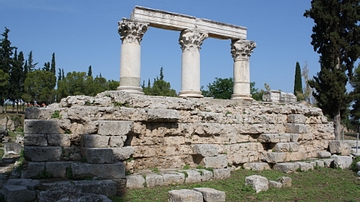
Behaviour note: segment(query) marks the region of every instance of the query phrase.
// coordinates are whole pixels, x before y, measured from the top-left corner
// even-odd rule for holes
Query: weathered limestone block
[[[6,158],[9,155],[18,155],[20,156],[22,149],[22,148],[21,144],[12,142],[5,142],[7,143],[3,143],[4,154],[2,158],[3,158],[3,162],[5,157]]]
[[[85,157],[88,163],[95,164],[113,163],[114,161],[114,157],[113,150],[110,148],[85,148]]]
[[[99,126],[98,133],[99,135],[110,136],[108,135],[117,136],[126,136],[133,128],[133,121],[98,121]]]
[[[218,155],[218,151],[216,146],[211,144],[195,144],[193,147],[193,153],[196,154],[200,155],[204,157],[211,157],[216,156]]]
[[[126,186],[126,187],[131,189],[140,188],[144,188],[145,182],[145,178],[141,175],[130,175],[126,176],[126,181],[127,179]]]
[[[244,163],[243,165],[244,169],[249,170],[257,170],[255,171],[269,170],[271,169],[268,163],[262,162],[250,162],[248,163]]]
[[[111,136],[109,142],[109,146],[112,147],[123,147],[124,145],[125,140],[126,142],[127,136]]]
[[[281,186],[285,188],[287,187],[291,187],[292,185],[292,179],[289,177],[284,176],[279,178],[278,177],[278,181],[283,185]]]
[[[286,142],[290,142],[290,135],[288,134],[262,134],[258,137],[258,141],[262,143],[271,143]]]
[[[223,146],[224,148],[224,153],[227,153],[228,162],[232,163],[233,164],[237,164],[249,162],[257,162],[259,161],[260,153],[264,151],[264,148],[261,143],[255,142],[253,143],[243,143],[227,145]]]
[[[228,162],[227,160],[227,156],[225,155],[219,155],[217,156],[205,157],[204,160],[204,166],[207,168],[223,168],[227,167]]]
[[[61,158],[63,160],[80,161],[82,158],[81,154],[80,147],[74,146],[70,146],[72,147],[63,147],[63,152]]]
[[[198,171],[194,170],[186,170],[182,171],[187,173],[187,177],[185,177],[185,183],[194,183],[201,182],[202,178],[200,173]]]
[[[310,141],[314,140],[315,137],[313,133],[302,133],[304,134],[300,134],[299,139],[303,141]]]
[[[49,134],[47,135],[48,145],[53,146],[58,146],[69,147],[71,144],[70,138],[70,134]]]
[[[291,142],[289,143],[276,143],[275,147],[274,148],[276,152],[297,152],[299,150],[299,146],[298,143]]]
[[[163,186],[164,181],[163,180],[163,176],[158,174],[150,173],[151,174],[146,174],[145,181],[146,179],[146,187],[150,187]]]
[[[286,153],[280,152],[270,152],[268,153],[262,153],[260,158],[261,160],[266,162],[269,163],[273,163],[284,162],[286,157]]]
[[[148,113],[147,121],[152,122],[176,122],[179,120],[180,116],[179,112],[175,110],[163,109],[147,109],[147,115]]]
[[[324,162],[320,160],[317,160],[315,161],[316,165],[314,166],[322,168],[325,166]]]
[[[210,181],[213,177],[213,172],[205,169],[198,169],[196,170],[200,173],[201,177],[201,181],[203,182]]]
[[[249,185],[258,193],[262,191],[267,191],[269,187],[268,184],[269,184],[268,179],[259,175],[253,175],[245,178],[245,185]]]
[[[329,145],[330,153],[335,154],[343,155],[344,156],[349,155],[351,151],[351,148],[348,143],[340,141],[341,140],[331,140],[333,141],[329,141]]]
[[[287,120],[288,124],[289,123],[304,124],[307,120],[307,117],[302,114],[289,114]]]
[[[163,178],[163,185],[165,186],[172,185],[183,184],[185,180],[185,176],[184,173],[177,173],[173,172],[175,173],[164,173],[162,174]]]
[[[23,173],[23,177],[26,178],[32,178],[39,175],[45,171],[45,163],[43,162],[28,162],[27,170]]]
[[[343,169],[349,168],[352,163],[352,157],[350,156],[340,156],[334,155],[330,158],[334,159],[334,168],[338,168]]]
[[[203,195],[204,201],[209,202],[225,202],[226,200],[226,196],[224,191],[220,191],[215,189],[209,188],[194,188],[194,191],[198,191],[199,192]]]
[[[185,144],[185,137],[183,136],[168,136],[164,137],[164,144],[167,145],[178,145]]]
[[[46,172],[51,176],[55,178],[66,178],[70,176],[67,176],[67,170],[69,170],[70,169],[73,162],[65,161],[61,161],[63,162],[46,162],[45,164]],[[72,177],[71,175],[70,177]]]
[[[62,133],[62,130],[61,130],[57,121],[58,120],[41,120],[29,119],[25,119],[24,122],[24,134],[57,134]]]
[[[29,107],[25,108],[25,119],[50,119],[55,110],[59,108],[58,107],[50,108],[49,106],[45,108]]]
[[[130,158],[134,153],[134,148],[130,146],[126,146],[128,147],[114,148],[112,148],[113,153],[114,157],[117,161],[122,161]]]
[[[25,146],[24,149],[25,158],[29,161],[43,162],[44,161],[60,161],[60,160],[62,153],[62,149],[61,147],[51,146],[45,147],[29,146]]]
[[[125,178],[125,167],[123,163],[119,162],[112,164],[98,164],[78,163],[73,163],[71,167],[74,179],[81,179],[97,177],[96,178],[104,179]]]
[[[282,188],[282,183],[275,181],[269,180],[269,188],[273,188],[271,187],[276,188]]]
[[[30,202],[35,200],[36,195],[34,190],[28,190],[26,186],[12,185],[5,185],[2,190],[2,191],[4,195],[5,201],[10,202],[20,202],[18,201],[25,202]]]
[[[289,162],[296,161],[305,160],[307,158],[306,153],[302,151],[297,151],[299,152],[287,152],[286,155],[285,161]]]
[[[24,139],[24,145],[27,146],[44,146],[44,147],[48,145],[48,140],[47,142],[46,134],[25,134]]]
[[[230,177],[231,173],[230,169],[229,169],[223,168],[225,169],[214,169],[213,171],[213,175],[214,179],[224,179]]]
[[[303,124],[289,123],[287,123],[286,126],[286,133],[300,133],[298,134],[308,133],[308,130],[307,125]]]
[[[278,170],[285,173],[289,173],[294,172],[299,168],[299,164],[298,164],[291,162],[288,162],[284,163],[276,163],[273,168],[274,170]]]
[[[93,135],[84,135],[82,136],[83,142],[83,146],[86,148],[107,148],[108,146],[109,141],[110,137],[109,136]]]
[[[330,158],[331,157],[331,153],[327,151],[319,151],[318,154],[318,158]]]
[[[299,167],[300,171],[304,171],[313,170],[313,165],[311,163],[305,162],[294,162],[299,165]]]
[[[168,192],[169,194],[169,202],[203,202],[203,196],[200,192],[192,190],[186,189],[183,189],[179,190],[173,190]]]
[[[329,168],[330,166],[331,168],[332,163],[333,165],[334,159],[332,158],[328,159],[322,159],[320,160],[324,162],[324,166]]]
[[[294,133],[289,133],[290,137],[290,141],[293,142],[298,142],[299,136],[301,135]]]

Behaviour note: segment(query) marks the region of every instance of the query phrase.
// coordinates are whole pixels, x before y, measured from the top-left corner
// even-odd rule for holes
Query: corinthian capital
[[[200,47],[205,39],[209,36],[207,35],[209,34],[200,32],[197,30],[192,30],[186,29],[181,31],[179,39],[179,43],[181,46],[181,48],[183,51],[188,50],[192,50],[196,48],[198,49],[196,50],[200,50]]]
[[[138,22],[127,19],[124,19],[118,22],[118,33],[120,34],[122,42],[125,43],[131,43],[136,42],[140,43],[142,39],[143,35],[144,35],[148,28],[148,23],[146,23]]]
[[[249,60],[249,56],[250,57],[253,50],[256,46],[256,44],[254,41],[244,40],[232,40],[231,47],[231,53],[234,60],[234,61],[239,60]]]

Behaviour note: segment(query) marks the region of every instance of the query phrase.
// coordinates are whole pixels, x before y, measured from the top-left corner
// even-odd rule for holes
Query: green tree
[[[87,76],[92,76],[92,69],[91,64],[88,68],[88,71]]]
[[[6,94],[5,93],[8,87],[9,83],[8,80],[9,82],[9,75],[6,73],[1,69],[0,70],[0,107],[2,107],[4,103],[4,99],[6,98]]]
[[[85,95],[87,94],[87,90],[88,84],[86,83],[87,77],[86,73],[84,72],[78,72],[75,71],[67,73],[66,77],[62,78],[62,79],[58,84],[58,88],[59,100],[62,98],[69,96],[78,95]]]
[[[167,82],[164,80],[163,67],[161,67],[160,72],[160,78],[155,78],[154,81],[152,88],[149,79],[148,86],[145,88],[143,83],[143,91],[145,95],[164,96],[174,97],[178,95],[174,89],[171,89],[171,86],[169,82]]]
[[[262,101],[262,97],[264,93],[264,91],[262,90],[259,91],[258,88],[255,88],[255,82],[250,82],[250,92],[252,96],[253,99],[258,101]]]
[[[352,108],[350,111],[350,116],[353,123],[357,125],[360,125],[360,63],[356,69],[355,68],[355,73],[353,79],[351,80],[351,84],[353,88],[353,90],[351,93],[353,100]]]
[[[24,88],[24,93],[22,97],[25,101],[29,102],[32,101],[36,101],[40,104],[42,103],[49,104],[53,102],[55,98],[55,91],[53,85],[56,81],[56,78],[54,74],[49,71],[37,70],[33,70],[35,71],[28,72],[27,78],[25,79]]]
[[[50,68],[50,72],[52,72],[55,76],[56,74],[56,66],[55,53],[54,54],[53,52],[52,57]]]
[[[33,55],[31,50],[30,53],[29,52],[26,68],[27,66],[26,73],[36,70],[35,69],[35,68],[38,63],[32,63],[34,62],[33,59]]]
[[[8,96],[7,98],[11,100],[14,104],[21,99],[21,95],[23,94],[23,89],[24,81],[23,74],[24,56],[22,52],[21,51],[18,55],[17,53],[17,49],[15,49],[14,57],[13,60],[13,64],[12,68],[10,72],[9,89]]]
[[[216,77],[214,82],[207,85],[207,89],[209,90],[202,90],[202,94],[206,97],[212,97],[216,99],[230,99],[233,92],[233,79],[231,78],[218,78]]]
[[[108,80],[107,82],[108,88],[106,89],[111,90],[117,90],[117,89],[119,86],[119,81],[112,80]]]
[[[9,29],[5,27],[5,30],[3,34],[2,33],[3,38],[0,41],[0,70],[1,68],[4,72],[5,73],[9,74],[10,71],[12,66],[13,61],[12,57],[13,55],[13,51],[15,47],[12,47],[11,44],[10,39],[9,41],[8,35],[10,31]]]
[[[325,114],[334,118],[334,131],[336,139],[340,139],[340,130],[341,118],[350,102],[350,97],[346,90],[346,85],[348,80],[347,75],[351,78],[353,66],[360,54],[360,29],[359,25],[360,15],[360,0],[312,0],[310,9],[305,11],[304,16],[312,18],[315,24],[312,30],[313,32],[311,36],[312,40],[311,44],[313,45],[315,51],[320,54],[320,63],[321,71],[308,82],[311,87],[315,89],[313,96],[317,101],[317,105],[322,109]]]
[[[297,96],[298,100],[300,100],[298,96],[298,95],[302,95],[303,94],[302,83],[301,71],[299,62],[296,62],[295,76],[294,83],[294,95]]]

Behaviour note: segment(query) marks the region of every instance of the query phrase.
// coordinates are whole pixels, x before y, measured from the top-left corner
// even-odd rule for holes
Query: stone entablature
[[[130,19],[142,22],[147,22],[153,27],[171,30],[181,31],[185,29],[189,29],[191,30],[196,29],[208,32],[209,37],[221,39],[246,39],[247,32],[247,28],[243,27],[210,20],[181,14],[175,13],[154,9],[136,6],[131,14]]]
[[[277,90],[272,90],[269,92],[265,92],[262,99],[266,102],[284,103],[295,103],[297,100],[296,96],[292,93],[288,93]]]
[[[234,62],[233,68],[234,88],[232,99],[252,99],[250,93],[250,70],[249,61],[252,51],[256,47],[256,43],[252,41],[246,40],[247,29],[243,27],[227,24],[180,14],[136,6],[132,13],[130,19],[124,18],[118,24],[118,31],[122,40],[120,61],[120,85],[117,90],[135,94],[143,94],[140,84],[141,56],[141,48],[140,43],[149,26],[165,29],[180,31],[179,42],[182,53],[181,68],[182,66],[180,97],[197,98],[203,98],[200,88],[200,51],[203,41],[210,37],[230,40],[231,46],[231,52]]]
[[[166,169],[180,169],[187,165],[193,168],[200,166],[220,169],[232,167],[240,167],[246,163],[257,162],[265,162],[271,164],[293,161],[298,161],[324,156],[329,147],[329,142],[334,139],[333,123],[328,121],[320,109],[299,103],[289,104],[264,103],[248,100],[228,100],[158,97],[130,94],[119,91],[108,91],[100,94],[95,97],[85,96],[78,96],[63,98],[60,103],[51,105],[46,108],[27,108],[24,131],[25,156],[29,163],[24,178],[30,178],[43,171],[51,172],[54,177],[65,177],[67,170],[71,169],[73,178],[80,179],[86,176],[97,176],[103,179],[115,179],[123,180],[125,169],[130,173],[135,171],[153,168]],[[108,170],[99,174],[98,170]],[[54,118],[54,114],[60,115]]]

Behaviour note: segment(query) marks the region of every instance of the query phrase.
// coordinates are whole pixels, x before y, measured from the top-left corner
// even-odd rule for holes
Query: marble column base
[[[142,93],[142,89],[141,87],[127,86],[119,86],[117,89],[117,90],[126,92],[132,94],[137,94],[144,95],[143,91]]]
[[[252,95],[244,95],[236,94],[232,94],[231,99],[239,99],[248,100],[252,100],[254,99],[250,96]]]
[[[187,98],[185,97],[192,98],[201,98],[205,97],[203,96],[201,91],[182,91],[179,93],[179,97],[180,97]]]

